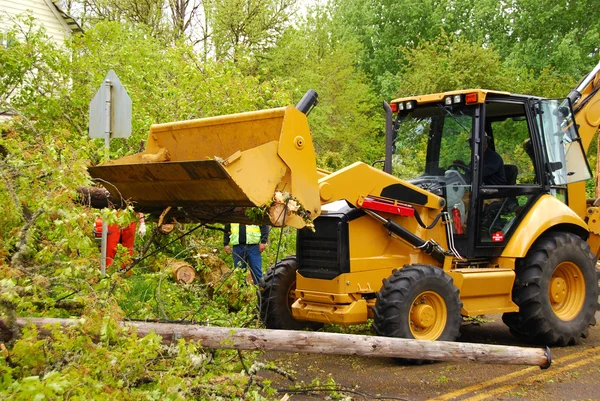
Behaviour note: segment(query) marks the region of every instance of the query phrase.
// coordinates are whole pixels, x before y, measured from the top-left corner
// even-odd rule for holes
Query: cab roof
[[[448,96],[474,94],[471,96],[476,96],[476,101],[471,102],[474,104],[479,103],[484,103],[488,94],[492,95],[517,97],[526,98],[538,98],[534,96],[513,94],[509,92],[480,89],[465,89],[432,94],[411,96],[399,98],[392,100],[390,104],[395,104],[410,101],[414,101],[418,104],[434,103],[442,101]]]

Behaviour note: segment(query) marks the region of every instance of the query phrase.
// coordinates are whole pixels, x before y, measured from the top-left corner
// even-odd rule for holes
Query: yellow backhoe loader
[[[136,209],[157,215],[170,206],[169,216],[188,221],[255,222],[298,227],[296,255],[284,258],[267,271],[262,288],[261,317],[268,328],[295,329],[316,328],[324,323],[359,324],[371,319],[379,335],[428,340],[456,340],[463,317],[500,313],[514,335],[542,345],[569,345],[586,336],[598,306],[597,256],[600,252],[600,210],[594,200],[585,199],[585,181],[592,177],[585,153],[600,124],[600,63],[565,99],[550,99],[477,89],[401,98],[386,104],[386,156],[382,169],[358,162],[333,173],[317,169],[306,115],[318,100],[315,92],[310,90],[297,106],[151,126],[145,152],[88,169],[93,177],[103,179],[113,198],[133,201]],[[499,176],[491,178],[490,168]]]

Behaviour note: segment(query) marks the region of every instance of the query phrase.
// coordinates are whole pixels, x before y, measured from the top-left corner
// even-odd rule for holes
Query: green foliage
[[[24,329],[22,338],[16,341],[11,351],[9,364],[4,358],[0,360],[0,395],[3,399],[24,400],[60,399],[131,400],[143,398],[157,400],[184,400],[188,399],[211,400],[217,397],[240,398],[247,380],[244,376],[224,383],[223,378],[231,374],[231,367],[227,362],[231,356],[230,352],[212,356],[204,352],[198,344],[187,343],[182,340],[171,346],[162,346],[160,337],[154,334],[139,338],[135,332],[119,328],[114,320],[104,318],[112,325],[116,340],[109,343],[92,341],[87,332],[80,326],[62,329],[51,327],[52,339],[40,339],[35,328]],[[266,399],[259,396],[255,399]]]
[[[475,316],[463,317],[463,322],[467,322],[475,324],[490,323],[494,322],[494,320],[487,317],[483,315],[479,315]]]
[[[464,41],[457,36],[444,34],[431,41],[422,41],[415,47],[406,47],[402,49],[407,66],[406,70],[398,80],[401,84],[398,95],[410,95],[424,93],[435,93],[458,89],[479,88],[492,88],[498,90],[507,90],[511,83],[510,77],[505,75],[499,55],[492,49],[483,48],[481,44]]]
[[[414,47],[402,47],[402,51],[406,65],[404,71],[400,73],[398,80],[401,84],[396,95],[403,96],[426,93],[434,93],[460,89],[479,88],[530,94],[545,97],[565,97],[576,84],[574,78],[549,68],[543,70],[537,74],[526,68],[514,66],[508,61],[503,61],[497,48],[484,46],[480,43],[469,42],[456,35],[448,35],[444,33],[430,41],[423,41]]]
[[[313,134],[313,140],[317,153],[318,165],[326,169],[336,170],[358,160],[370,163],[384,156],[383,115],[381,107],[369,85],[367,77],[356,65],[356,55],[360,50],[360,44],[353,40],[343,40],[339,35],[339,29],[330,8],[316,6],[299,22],[297,27],[286,30],[275,47],[264,56],[263,66],[273,75],[282,78],[293,78],[297,89],[294,97],[298,100],[309,89],[315,89],[319,95],[319,104],[310,114],[309,121]]]
[[[49,399],[62,399],[67,396],[71,399],[137,399],[144,396],[153,399],[213,399],[218,396],[228,398],[245,398],[242,394],[255,399],[265,399],[270,392],[262,393],[256,383],[247,387],[248,376],[238,374],[244,368],[235,362],[235,353],[217,350],[213,355],[202,352],[198,345],[180,342],[177,347],[164,347],[154,334],[139,339],[134,333],[123,331],[117,323],[122,318],[183,320],[227,327],[254,327],[258,324],[255,287],[246,283],[246,272],[239,269],[215,282],[197,281],[188,285],[178,284],[169,279],[168,264],[161,264],[164,270],[154,273],[144,271],[155,263],[136,269],[137,273],[128,279],[116,273],[101,279],[96,269],[40,269],[36,276],[23,275],[6,266],[0,268],[0,277],[16,276],[0,280],[0,305],[13,308],[18,315],[69,316],[72,308],[64,309],[64,297],[79,304],[82,326],[65,329],[52,328],[52,338],[40,338],[35,329],[25,330],[21,338],[10,347],[7,359],[0,355],[0,398],[31,400],[33,395],[42,394]],[[170,253],[179,248],[179,257],[195,254],[188,245],[200,250],[221,238],[219,233],[191,238],[186,245],[178,241],[164,249]],[[209,265],[202,257],[198,259],[198,271],[205,270]],[[250,364],[257,355],[245,353],[243,358]],[[267,253],[275,250],[273,242]]]
[[[495,48],[503,63],[532,71],[536,76],[549,68],[561,74],[566,74],[577,79],[585,73],[596,63],[598,50],[597,41],[600,31],[599,12],[594,0],[584,0],[576,2],[565,1],[514,0],[507,2],[499,2],[495,0],[466,0],[459,3],[453,0],[411,2],[407,0],[376,0],[368,2],[352,0],[335,2],[337,19],[341,21],[345,37],[355,38],[362,44],[362,51],[358,54],[361,68],[370,78],[377,93],[385,97],[392,96],[403,83],[399,78],[398,72],[404,77],[405,55],[400,49],[407,48],[413,49],[421,42],[433,41],[444,32],[454,33],[464,42],[479,43],[484,48]]]
[[[506,58],[539,71],[549,67],[561,72],[578,78],[589,71],[592,66],[597,63],[598,39],[600,32],[600,12],[593,1],[588,0],[573,2],[562,0],[556,2],[529,0],[518,0],[509,16],[514,32],[506,32],[511,40],[506,42],[506,49],[502,50]]]
[[[367,2],[358,0],[335,1],[336,7],[335,17],[344,33],[344,39],[354,38],[361,44],[360,65],[363,70],[373,82],[374,87],[379,96],[387,98],[393,95],[399,82],[394,78],[399,69],[398,60],[402,58],[399,47],[416,45],[419,41],[432,39],[441,33],[441,21],[443,12],[438,1],[428,0],[417,2],[409,0],[378,0]]]
[[[273,46],[278,35],[289,21],[290,15],[297,0],[211,0],[204,3],[207,20],[213,31],[212,40],[217,60],[230,59],[237,61],[242,57],[246,57],[254,51],[260,51]]]
[[[6,156],[0,160],[0,200],[6,208],[0,219],[0,265],[18,256],[34,263],[75,263],[80,257],[88,258],[95,248],[88,229],[92,220],[91,214],[83,208],[73,204],[77,183],[85,183],[88,179],[85,169],[85,149],[78,149],[69,143],[68,135],[64,136],[32,129],[28,120],[16,118],[11,126],[6,126],[7,134],[0,138],[0,144],[6,151]]]

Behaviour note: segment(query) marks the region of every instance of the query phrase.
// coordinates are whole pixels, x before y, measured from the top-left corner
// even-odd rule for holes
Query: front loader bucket
[[[246,213],[248,208],[270,206],[276,191],[289,193],[315,218],[320,212],[315,155],[306,115],[291,107],[156,125],[150,127],[146,151],[97,166],[88,168],[90,175],[102,183],[115,199],[133,202],[136,210],[159,215],[166,207],[171,207],[170,216],[182,217],[189,221],[256,222],[256,212],[251,220]],[[304,226],[304,219],[291,214],[285,224],[300,228]],[[279,225],[284,222],[266,218],[263,223]]]

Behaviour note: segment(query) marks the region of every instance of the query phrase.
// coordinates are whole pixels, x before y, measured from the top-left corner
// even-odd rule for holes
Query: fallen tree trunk
[[[161,336],[164,343],[171,343],[181,338],[200,342],[202,346],[208,348],[265,351],[302,352],[309,353],[401,358],[498,364],[531,365],[548,368],[552,362],[549,348],[542,349],[511,346],[436,341],[434,342],[387,337],[299,331],[216,327],[165,323],[133,322],[120,322],[123,327],[135,327],[141,337],[152,331]],[[60,324],[64,326],[71,326],[80,323],[75,319],[39,318],[17,318],[15,325],[19,328],[32,324],[38,327],[42,335],[48,336],[50,332],[41,327],[50,324]],[[0,318],[0,338],[9,336],[11,332]]]
[[[90,207],[96,209],[100,209],[108,207],[111,205],[120,205],[122,201],[114,199],[111,195],[109,191],[104,188],[100,187],[80,187],[76,189],[77,195],[76,202],[82,205]]]

